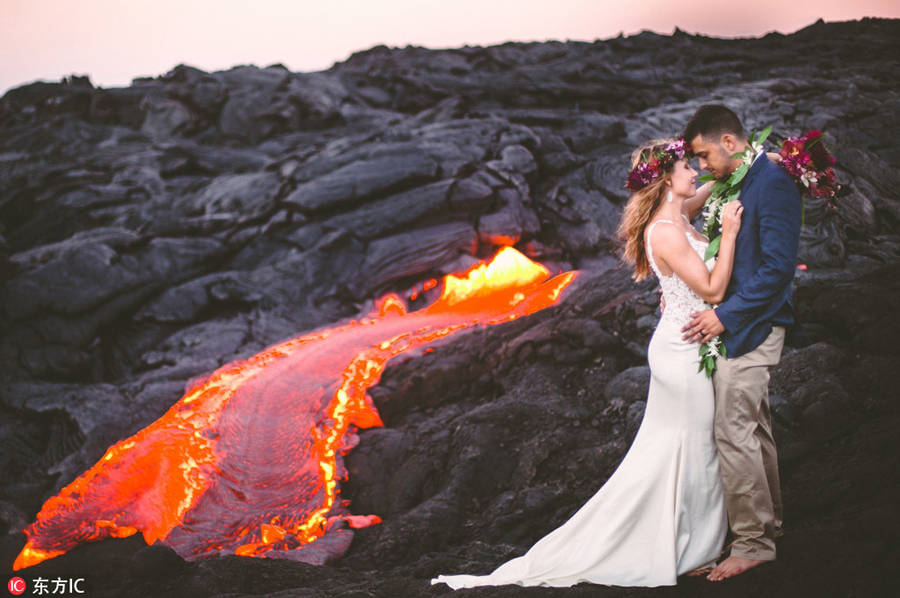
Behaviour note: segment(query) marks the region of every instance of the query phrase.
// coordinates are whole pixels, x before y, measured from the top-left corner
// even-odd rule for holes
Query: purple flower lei
[[[651,156],[649,160],[641,163],[634,167],[628,174],[625,188],[634,193],[649,185],[656,179],[673,168],[675,162],[691,155],[691,151],[684,138],[678,138],[668,144],[664,150]]]

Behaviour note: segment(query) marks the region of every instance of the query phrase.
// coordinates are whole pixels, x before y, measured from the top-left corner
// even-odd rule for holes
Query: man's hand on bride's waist
[[[719,334],[724,332],[725,328],[720,321],[713,309],[709,309],[699,312],[695,312],[691,314],[692,320],[682,328],[683,336],[684,341],[706,343]]]

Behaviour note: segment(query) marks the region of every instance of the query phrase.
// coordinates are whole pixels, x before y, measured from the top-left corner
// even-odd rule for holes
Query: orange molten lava
[[[163,417],[131,437],[116,444],[93,467],[45,503],[35,522],[25,530],[29,540],[14,563],[15,571],[59,555],[84,542],[131,535],[140,531],[149,545],[159,540],[190,560],[216,554],[275,557],[322,563],[343,555],[353,534],[344,525],[357,528],[380,522],[377,516],[350,515],[339,497],[339,481],[345,478],[342,456],[356,445],[355,429],[382,425],[366,390],[376,384],[390,358],[475,325],[486,326],[516,319],[552,305],[576,275],[573,271],[548,280],[550,271],[506,247],[487,265],[481,264],[462,277],[446,276],[441,297],[429,307],[409,314],[400,298],[389,294],[368,317],[278,344],[246,360],[224,366],[189,390]],[[437,283],[428,280],[425,291]]]

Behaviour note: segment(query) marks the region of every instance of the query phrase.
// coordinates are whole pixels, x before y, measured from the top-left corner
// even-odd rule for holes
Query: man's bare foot
[[[711,581],[720,581],[738,575],[766,562],[758,560],[744,559],[734,556],[730,556],[716,567],[709,575],[708,578]]]

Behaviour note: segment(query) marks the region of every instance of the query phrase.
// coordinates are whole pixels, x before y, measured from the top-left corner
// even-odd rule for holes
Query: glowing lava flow
[[[14,563],[15,571],[61,554],[82,543],[141,532],[148,544],[159,540],[190,560],[216,554],[235,554],[323,563],[344,554],[353,534],[344,526],[361,527],[381,521],[377,516],[351,516],[339,496],[339,481],[346,478],[342,458],[358,441],[354,429],[382,425],[366,390],[377,383],[389,358],[475,325],[488,326],[531,314],[554,303],[576,274],[572,272],[548,280],[550,272],[507,247],[488,265],[480,265],[461,278],[446,276],[441,297],[427,308],[409,314],[400,298],[390,295],[379,302],[379,311],[365,318],[278,344],[248,359],[226,365],[195,386],[161,418],[137,434],[112,446],[97,464],[45,503],[35,522],[25,530],[29,540]]]

